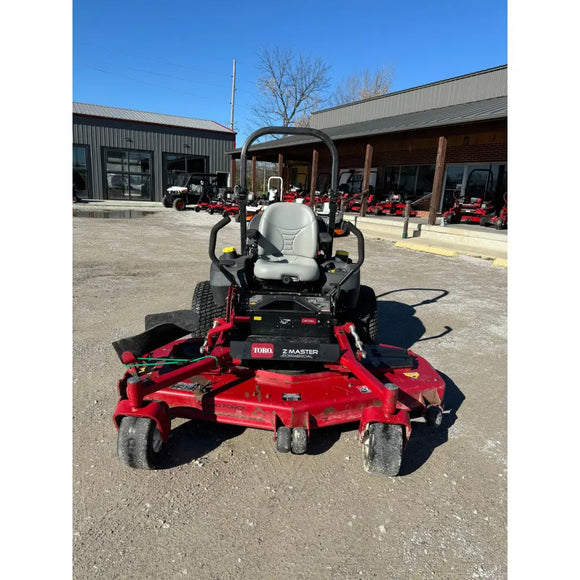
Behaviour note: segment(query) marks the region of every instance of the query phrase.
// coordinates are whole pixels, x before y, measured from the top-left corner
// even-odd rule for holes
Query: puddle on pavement
[[[144,217],[156,212],[130,209],[99,209],[83,210],[73,209],[73,217],[86,218],[115,219],[128,219]]]

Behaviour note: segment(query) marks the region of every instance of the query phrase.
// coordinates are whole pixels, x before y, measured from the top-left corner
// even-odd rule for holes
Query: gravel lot
[[[73,221],[74,266],[73,441],[73,552],[75,580],[186,578],[213,579],[300,578],[331,579],[456,579],[507,578],[507,460],[507,355],[506,270],[487,261],[463,256],[447,258],[394,247],[392,243],[367,238],[362,280],[379,295],[380,341],[411,348],[430,362],[448,381],[444,425],[434,436],[417,423],[403,459],[402,474],[396,478],[381,478],[364,473],[355,424],[315,431],[308,454],[301,456],[276,454],[271,432],[218,425],[175,422],[164,468],[148,473],[126,468],[118,461],[112,416],[116,403],[116,382],[124,372],[110,342],[142,331],[145,314],[189,307],[195,284],[209,276],[207,243],[211,226],[220,218],[202,213],[151,208],[141,211],[95,209],[96,205],[76,206]],[[219,238],[217,247],[239,244],[237,223],[230,223]],[[356,251],[353,236],[336,241],[335,248]]]

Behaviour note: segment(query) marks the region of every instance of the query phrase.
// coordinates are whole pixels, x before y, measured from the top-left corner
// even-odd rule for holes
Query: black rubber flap
[[[365,345],[366,357],[363,361],[364,366],[371,369],[392,368],[413,368],[415,364],[415,360],[406,350],[395,347],[383,347],[379,345]]]
[[[112,344],[119,358],[127,351],[138,357],[191,333],[197,334],[199,325],[199,316],[190,310],[182,310],[171,312],[147,315],[145,319],[146,331],[140,334],[113,342]]]

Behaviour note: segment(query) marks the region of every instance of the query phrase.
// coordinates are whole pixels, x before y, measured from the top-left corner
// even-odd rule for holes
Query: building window
[[[152,200],[152,152],[132,150],[110,149],[106,148],[104,153],[106,178],[105,189],[107,198],[115,200],[135,200],[148,201]]]
[[[385,168],[385,193],[388,195],[395,193],[401,194],[406,201],[413,201],[431,193],[435,169],[435,165],[410,165],[408,166],[390,166]]]
[[[176,184],[177,175],[185,173],[207,173],[208,163],[208,156],[182,154],[163,153],[164,177],[164,190],[168,187]]]
[[[83,145],[73,145],[73,186],[78,197],[85,198],[92,198],[92,191],[89,185],[89,161],[90,157],[89,150],[89,146]]]
[[[451,207],[457,198],[464,197],[466,201],[480,198],[486,201],[492,201],[498,212],[504,204],[504,195],[507,191],[507,165],[502,163],[473,165],[455,165],[447,166],[445,175],[441,211],[445,211]]]

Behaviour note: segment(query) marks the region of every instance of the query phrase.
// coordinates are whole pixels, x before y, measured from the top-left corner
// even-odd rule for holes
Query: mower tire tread
[[[300,455],[306,453],[308,441],[308,436],[306,428],[301,427],[297,427],[292,429],[291,442],[291,449],[293,454]]]
[[[356,330],[363,342],[368,344],[372,344],[376,342],[378,335],[378,316],[376,295],[373,289],[368,286],[361,285],[357,305],[353,313],[353,318],[352,322],[355,324]]]
[[[280,426],[277,430],[276,439],[276,450],[281,453],[287,453],[291,450],[292,438],[292,428],[284,426]]]
[[[218,317],[224,317],[226,309],[225,305],[221,307],[215,304],[209,281],[202,281],[197,284],[194,290],[192,301],[192,309],[199,317],[199,324],[200,336],[205,336],[213,326],[214,319]]]
[[[161,454],[163,443],[156,423],[152,419],[144,417],[135,417],[127,416],[122,418],[119,428],[117,447],[118,455],[122,463],[129,467],[147,470],[152,470],[157,468],[160,463]]]
[[[363,466],[365,471],[372,474],[391,476],[392,477],[398,475],[401,465],[404,439],[403,438],[403,426],[396,424],[370,423],[363,438]]]

